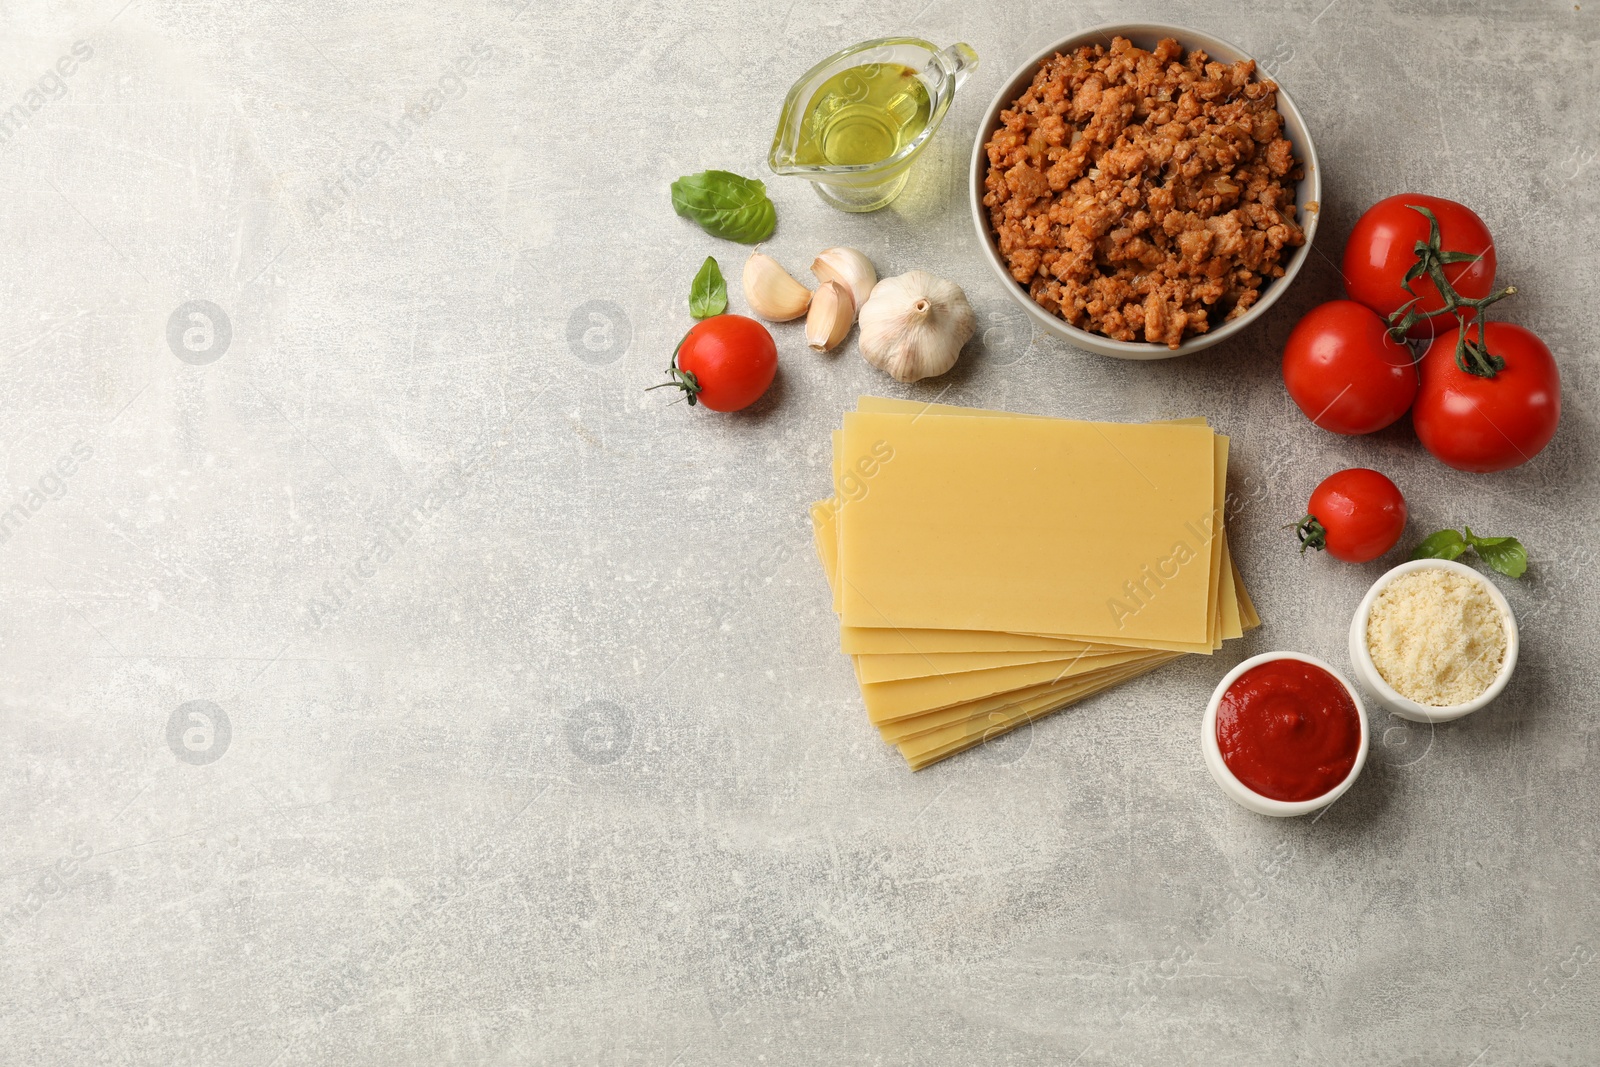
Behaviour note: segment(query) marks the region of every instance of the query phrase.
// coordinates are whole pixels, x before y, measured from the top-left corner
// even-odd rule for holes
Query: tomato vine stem
[[[1513,285],[1475,300],[1462,297],[1446,276],[1444,267],[1451,264],[1479,262],[1484,254],[1442,250],[1439,222],[1429,207],[1407,204],[1409,208],[1422,214],[1429,222],[1429,238],[1415,242],[1416,261],[1402,279],[1402,288],[1413,297],[1388,316],[1390,336],[1404,344],[1407,332],[1416,322],[1446,313],[1453,314],[1458,324],[1455,358],[1457,365],[1464,373],[1491,379],[1506,366],[1504,359],[1491,353],[1487,346],[1484,310],[1494,303],[1517,292]],[[1433,282],[1444,303],[1442,307],[1424,311],[1417,308],[1422,299],[1412,287],[1412,283],[1425,274]],[[1469,338],[1468,319],[1476,320],[1477,339]]]
[[[688,333],[679,342],[674,351],[671,362],[666,371],[670,380],[653,386],[646,387],[646,391],[662,388],[673,387],[679,388],[685,394],[684,398],[691,407],[697,404],[697,398],[702,389],[695,373],[678,369],[677,360],[682,347],[688,337]]]
[[[1298,523],[1292,524],[1300,544],[1300,551],[1303,556],[1307,548],[1315,549],[1320,551],[1326,549],[1326,529],[1313,514],[1307,513]]]

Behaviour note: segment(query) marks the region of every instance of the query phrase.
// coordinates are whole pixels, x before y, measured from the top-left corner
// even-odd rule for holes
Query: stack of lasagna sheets
[[[1199,418],[1146,424],[1094,423],[862,396],[833,437],[834,497],[811,506],[816,543],[840,618],[842,650],[852,657],[869,719],[915,771],[1187,654],[1208,655],[1259,622],[1229,553],[1222,524],[1228,444]]]

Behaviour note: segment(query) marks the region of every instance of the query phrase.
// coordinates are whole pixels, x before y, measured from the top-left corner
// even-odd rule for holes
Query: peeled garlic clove
[[[860,313],[860,347],[867,362],[897,380],[908,383],[947,372],[957,361],[960,350],[975,331],[975,316],[962,290],[953,283],[919,270],[878,282]]]
[[[837,282],[828,281],[821,286],[812,297],[805,328],[806,338],[810,347],[818,351],[827,351],[837,346],[847,336],[855,317],[855,305],[850,292]]]
[[[751,308],[757,315],[772,321],[789,321],[805,314],[811,300],[811,292],[790,275],[772,257],[756,252],[748,260],[743,271],[742,280],[744,293]]]
[[[820,282],[837,282],[852,294],[855,310],[864,307],[878,279],[874,266],[864,254],[853,248],[845,247],[835,247],[818,254],[810,269]]]

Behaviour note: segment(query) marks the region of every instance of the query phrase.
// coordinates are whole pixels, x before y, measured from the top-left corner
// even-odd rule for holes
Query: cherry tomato
[[[1451,467],[1464,471],[1489,472],[1511,468],[1528,461],[1551,441],[1560,419],[1560,373],[1549,348],[1531,331],[1510,323],[1492,322],[1487,325],[1486,346],[1490,354],[1502,358],[1506,365],[1489,379],[1464,372],[1456,363],[1457,328],[1434,339],[1421,360],[1421,383],[1414,414],[1416,434],[1429,452]],[[1478,337],[1478,326],[1468,326],[1470,340]]]
[[[1418,389],[1418,378],[1410,348],[1390,338],[1385,322],[1370,308],[1348,299],[1322,304],[1305,315],[1290,334],[1282,357],[1282,372],[1287,389],[1299,408],[1319,427],[1342,435],[1369,434],[1395,423],[1410,407]]]
[[[722,314],[703,320],[691,328],[680,343],[668,372],[674,379],[663,386],[676,386],[685,392],[691,405],[699,403],[713,410],[727,412],[739,410],[751,404],[763,395],[775,377],[777,366],[777,351],[772,336],[762,324],[748,317],[732,314]]]
[[[1411,193],[1388,197],[1367,210],[1357,222],[1344,249],[1342,271],[1349,296],[1386,318],[1413,298],[1402,286],[1405,273],[1416,263],[1415,243],[1428,241],[1430,230],[1427,218],[1407,205],[1420,205],[1431,210],[1439,222],[1442,250],[1482,255],[1478,261],[1448,264],[1443,269],[1446,278],[1461,297],[1478,300],[1490,294],[1497,264],[1493,239],[1481,219],[1467,207],[1447,199]],[[1444,314],[1417,321],[1407,333],[1412,338],[1430,338],[1455,326],[1454,316]],[[1416,307],[1424,312],[1444,306],[1435,283],[1425,275],[1412,281],[1412,288],[1421,301]]]
[[[1323,480],[1311,494],[1307,514],[1296,527],[1303,553],[1306,548],[1324,549],[1334,558],[1353,563],[1364,563],[1383,555],[1398,542],[1407,521],[1407,507],[1402,494],[1392,481],[1379,472],[1365,468],[1353,468],[1340,471]]]

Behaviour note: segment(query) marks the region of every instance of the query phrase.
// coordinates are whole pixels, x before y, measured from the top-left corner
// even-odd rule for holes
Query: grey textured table
[[[21,1064],[1439,1064],[1591,1064],[1600,1059],[1600,855],[1595,673],[1596,229],[1600,224],[1595,17],[1587,4],[1304,1],[1271,12],[1214,4],[791,3],[774,5],[213,3],[77,0],[0,7],[3,396],[5,485],[25,509],[0,543],[0,1061]],[[1205,414],[1234,439],[1235,547],[1267,625],[1212,659],[1192,657],[991,746],[912,776],[865,722],[810,542],[804,504],[827,491],[828,432],[859,393],[932,398],[1110,420]],[[1013,65],[1069,31],[1121,16],[1182,22],[1240,42],[1289,86],[1315,131],[1327,175],[1320,254],[1264,325],[1200,358],[1130,366],[1036,337],[975,254],[961,181],[977,117]],[[780,327],[780,381],[750,413],[721,417],[648,394],[685,326],[687,281],[707,253],[735,274],[745,254],[672,215],[669,181],[711,166],[759,174],[784,88],[817,58],[858,39],[900,32],[973,44],[983,60],[900,203],[871,217],[840,215],[792,180],[769,180],[782,222],[768,250],[799,271],[826,244],[859,245],[886,274],[928,267],[967,287],[981,332],[949,377],[902,389],[846,351],[820,358]],[[1237,808],[1208,780],[1195,739],[1205,697],[1245,654],[1286,646],[1342,663],[1348,613],[1382,567],[1297,557],[1283,530],[1322,475],[1351,464],[1381,467],[1408,492],[1415,535],[1459,523],[1522,536],[1536,561],[1523,581],[1500,581],[1523,623],[1524,662],[1491,710],[1434,731],[1376,719],[1373,756],[1356,788],[1318,820],[1268,821]],[[1352,442],[1315,431],[1284,395],[1275,356],[1298,314],[1339,291],[1331,259],[1363,206],[1409,188],[1470,203],[1497,234],[1502,276],[1523,290],[1502,312],[1540,332],[1563,362],[1566,415],[1554,444],[1529,467],[1492,477],[1456,474],[1424,455],[1404,427]]]

